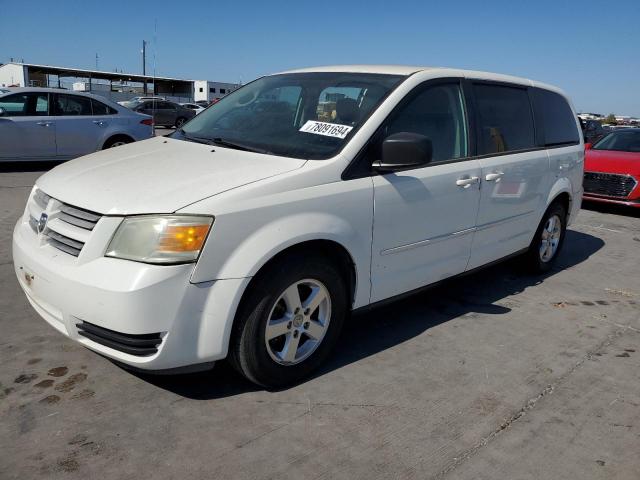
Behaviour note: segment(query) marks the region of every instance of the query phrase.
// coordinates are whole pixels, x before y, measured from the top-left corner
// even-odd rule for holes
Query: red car
[[[602,202],[620,204],[640,208],[640,128],[614,131],[591,146],[590,144],[586,144],[584,183],[584,199]]]

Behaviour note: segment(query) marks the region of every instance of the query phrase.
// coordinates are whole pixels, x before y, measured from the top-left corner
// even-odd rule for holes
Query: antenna
[[[98,66],[99,64],[99,57],[97,52],[95,55],[95,62],[96,70],[100,69],[99,68]]]
[[[147,94],[147,89],[146,68],[146,49],[147,41],[143,40],[142,45],[142,71],[143,77],[146,77],[142,80],[144,81],[143,90],[144,94]]]

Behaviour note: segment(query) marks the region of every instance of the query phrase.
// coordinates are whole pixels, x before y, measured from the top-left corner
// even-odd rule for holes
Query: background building
[[[237,89],[239,85],[231,83],[181,79],[165,77],[157,77],[119,72],[112,72],[12,62],[0,65],[0,87],[47,87],[89,92],[106,97],[114,101],[124,101],[136,96],[145,95],[158,95],[177,102],[190,102],[200,100],[211,100],[222,97],[231,91]]]

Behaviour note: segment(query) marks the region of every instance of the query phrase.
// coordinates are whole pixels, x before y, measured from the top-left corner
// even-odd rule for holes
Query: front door
[[[0,117],[0,161],[45,160],[55,159],[56,153],[55,123],[49,115],[49,93],[33,92],[19,93],[0,97],[0,107],[4,110],[4,114]]]
[[[371,277],[373,303],[429,284],[464,271],[469,259],[480,194],[479,190],[481,169],[478,159],[467,159],[469,152],[468,131],[462,92],[458,82],[422,86],[410,94],[407,101],[395,111],[378,133],[367,154],[371,162],[380,158],[379,144],[389,135],[401,132],[417,133],[430,138],[433,148],[432,163],[420,168],[374,176],[374,217]]]

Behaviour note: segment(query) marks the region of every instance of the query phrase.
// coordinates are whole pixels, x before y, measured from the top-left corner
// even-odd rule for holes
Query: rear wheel
[[[186,123],[186,119],[182,117],[180,117],[176,119],[175,126],[176,128],[180,128]]]
[[[112,148],[124,145],[133,142],[133,139],[130,138],[125,136],[118,136],[110,138],[104,145],[103,148],[104,149]]]
[[[236,317],[230,351],[230,361],[249,380],[266,387],[281,387],[300,380],[308,375],[321,364],[336,344],[348,307],[346,284],[338,268],[319,257],[307,257],[300,255],[293,255],[266,269],[251,286],[244,299]]]
[[[528,267],[535,272],[545,272],[550,270],[555,262],[563,244],[566,230],[566,217],[567,215],[565,207],[559,203],[554,203],[549,208],[545,214],[535,234],[526,256]]]

